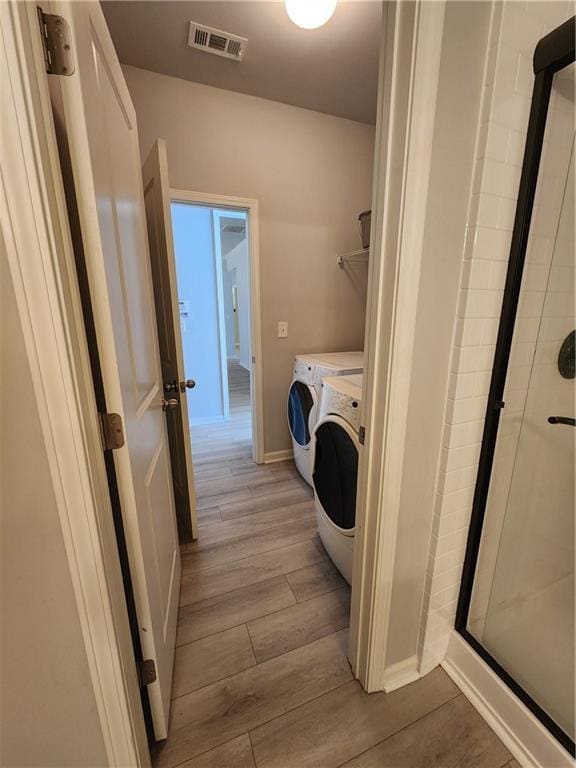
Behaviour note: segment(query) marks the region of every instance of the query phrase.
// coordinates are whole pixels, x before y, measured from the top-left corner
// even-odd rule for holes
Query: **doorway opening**
[[[259,461],[257,397],[254,371],[256,360],[254,341],[256,293],[254,289],[255,275],[252,230],[253,211],[246,207],[215,205],[196,196],[192,199],[179,193],[171,198],[171,212],[178,297],[178,310],[182,340],[185,378],[196,382],[188,397],[188,418],[194,462],[200,464],[204,461],[231,458]]]

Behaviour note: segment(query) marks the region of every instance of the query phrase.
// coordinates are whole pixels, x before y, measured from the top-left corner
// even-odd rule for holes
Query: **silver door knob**
[[[189,379],[185,381],[180,381],[179,385],[180,389],[181,392],[185,392],[186,389],[193,389],[196,385],[196,383],[194,379]]]
[[[162,410],[165,411],[169,409],[173,409],[179,406],[180,404],[179,400],[174,398],[168,399],[162,398]]]

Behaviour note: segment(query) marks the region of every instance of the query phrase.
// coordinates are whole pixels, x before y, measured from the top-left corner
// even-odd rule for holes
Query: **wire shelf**
[[[369,249],[360,249],[345,254],[337,255],[337,264],[341,267],[347,264],[368,264]]]

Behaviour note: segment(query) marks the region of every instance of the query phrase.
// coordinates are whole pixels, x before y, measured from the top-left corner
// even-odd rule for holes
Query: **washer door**
[[[311,417],[315,420],[317,398],[314,389],[301,381],[295,380],[291,385],[288,396],[288,421],[291,434],[296,443],[303,447],[307,447],[310,442],[310,431]]]
[[[333,414],[327,416],[318,423],[314,431],[313,440],[313,482],[317,497],[328,519],[341,531],[352,533],[355,525],[359,446],[358,436],[352,427],[340,416]]]

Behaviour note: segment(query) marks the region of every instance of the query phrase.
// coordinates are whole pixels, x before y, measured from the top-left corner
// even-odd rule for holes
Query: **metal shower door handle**
[[[574,427],[576,426],[576,420],[575,418],[556,416],[550,416],[547,421],[551,424],[559,424],[566,425]]]

